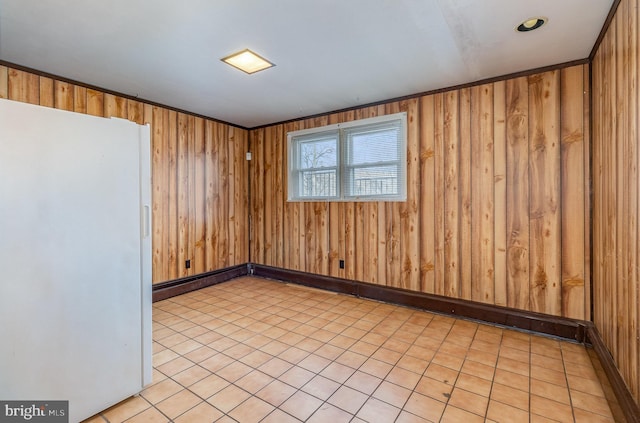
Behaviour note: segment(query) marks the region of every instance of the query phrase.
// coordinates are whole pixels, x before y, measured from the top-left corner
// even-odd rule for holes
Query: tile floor
[[[154,382],[141,393],[91,418],[89,422],[298,422],[503,422],[614,422],[613,417],[587,350],[581,345],[383,303],[252,277],[244,277],[156,303],[153,310]]]

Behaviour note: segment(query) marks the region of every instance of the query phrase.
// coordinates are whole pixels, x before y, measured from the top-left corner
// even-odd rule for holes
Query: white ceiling
[[[121,0],[0,0],[0,60],[233,123],[248,128],[457,85],[525,70],[587,58],[596,40],[614,0]],[[221,62],[221,58],[247,47],[275,63],[276,67],[249,76]],[[533,33],[516,33],[513,28],[525,19],[535,16],[549,17],[549,23]]]

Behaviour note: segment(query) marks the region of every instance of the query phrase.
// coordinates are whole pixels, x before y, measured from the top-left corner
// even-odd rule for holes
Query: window
[[[406,113],[390,115],[288,133],[289,170],[288,201],[406,201]]]

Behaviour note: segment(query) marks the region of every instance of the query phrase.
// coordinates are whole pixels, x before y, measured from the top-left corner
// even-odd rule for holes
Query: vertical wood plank
[[[488,84],[471,88],[472,134],[472,217],[472,300],[491,303],[494,299],[494,218],[493,131],[493,86]]]
[[[507,179],[507,202],[509,209],[506,222],[507,240],[507,306],[530,311],[529,292],[529,282],[530,278],[529,265],[529,171],[529,150],[528,83],[525,77],[506,81],[506,123],[507,143],[506,147],[507,161],[506,165]]]
[[[263,164],[264,162],[264,194],[265,198],[264,209],[264,241],[263,246],[266,265],[275,266],[274,255],[275,257],[273,244],[274,240],[273,225],[275,217],[273,208],[275,203],[274,190],[274,184],[275,180],[274,175],[274,141],[273,136],[276,128],[270,127],[265,130]]]
[[[195,225],[195,236],[193,248],[193,265],[195,274],[203,273],[207,271],[206,253],[206,229],[207,225],[206,214],[206,162],[205,139],[205,120],[196,116],[194,124],[194,210],[192,215]]]
[[[252,141],[252,148],[256,158],[251,162],[254,169],[254,183],[252,187],[252,195],[254,199],[253,206],[257,212],[252,220],[252,243],[253,247],[252,252],[252,258],[258,263],[266,263],[265,258],[265,250],[264,245],[265,241],[264,222],[265,219],[263,202],[268,201],[268,197],[265,197],[265,182],[264,155],[265,129],[261,129],[257,131],[257,135]],[[302,255],[303,250],[298,252],[298,258]],[[295,270],[304,270],[299,267]]]
[[[444,129],[444,94],[440,93],[434,95],[434,151],[435,155],[434,190],[434,203],[430,206],[434,208],[434,234],[433,232],[435,250],[434,263],[434,292],[439,295],[445,295],[445,259],[444,255],[445,243],[445,234],[444,230],[445,214],[444,202],[445,196],[445,177],[444,162],[445,152]]]
[[[506,226],[507,218],[506,175],[506,81],[500,81],[493,84],[493,101],[494,105],[493,112],[494,155],[493,159],[494,197],[494,280],[494,304],[506,307],[508,294],[507,285],[507,262],[506,255],[507,233]]]
[[[144,104],[140,102],[132,100],[127,100],[127,119],[140,125],[144,124]]]
[[[177,113],[176,154],[176,176],[177,182],[175,190],[177,228],[176,263],[178,277],[186,277],[193,271],[186,268],[185,261],[191,259],[189,232],[189,166],[188,120],[188,116],[183,113]]]
[[[627,68],[628,53],[625,34],[626,30],[626,18],[628,2],[620,2],[616,16],[617,23],[615,37],[616,52],[620,50],[621,54],[616,54],[616,87],[614,103],[615,110],[618,115],[614,134],[617,144],[614,159],[617,176],[616,191],[613,193],[615,197],[615,236],[617,248],[615,252],[616,270],[614,282],[617,286],[616,310],[614,315],[617,337],[617,343],[614,356],[619,366],[624,379],[631,380],[629,358],[626,350],[628,341],[625,331],[625,322],[628,311],[628,289],[629,283],[626,266],[622,264],[626,262],[628,251],[626,231],[628,231],[628,198],[627,193],[630,187],[626,178],[626,158],[628,154],[628,139],[627,134],[628,128],[627,113],[618,111],[627,111],[626,98],[628,91],[626,74]]]
[[[628,384],[637,402],[640,397],[640,340],[638,340],[638,320],[640,293],[640,273],[638,269],[640,265],[638,258],[639,248],[638,243],[640,242],[638,221],[640,212],[638,186],[640,182],[640,175],[637,170],[640,165],[640,147],[638,143],[638,104],[640,93],[638,89],[638,78],[639,72],[638,61],[640,57],[638,53],[638,22],[639,4],[637,0],[628,6],[628,44],[629,58],[626,76],[629,80],[628,93],[628,115],[629,165],[628,169],[629,203],[629,229],[627,233],[628,250],[629,292],[629,305],[627,329],[628,347],[627,353],[629,357],[630,375]]]
[[[592,300],[591,269],[591,237],[593,232],[591,226],[592,221],[591,210],[591,196],[590,198],[592,180],[591,169],[591,132],[590,128],[591,118],[591,95],[590,66],[582,65],[583,81],[583,167],[584,171],[583,190],[584,194],[583,199],[584,220],[583,224],[584,232],[584,248],[583,252],[584,262],[584,320],[592,320],[591,309]]]
[[[87,113],[94,116],[104,116],[104,93],[91,89],[87,89]],[[156,123],[155,128],[160,124]],[[158,112],[161,110],[156,108]]]
[[[459,223],[460,273],[460,292],[461,298],[470,300],[472,297],[472,199],[471,164],[473,160],[472,153],[471,120],[471,92],[469,88],[461,90],[459,96],[459,114],[460,120],[459,129],[460,133],[459,150],[459,164],[458,168],[459,176],[459,191],[460,195],[459,204]]]
[[[39,98],[39,105],[46,107],[54,108],[56,99],[55,97],[54,80],[46,77],[40,76],[39,79],[39,91],[40,89]]]
[[[421,165],[420,174],[421,184],[420,195],[421,225],[419,231],[420,235],[421,285],[421,291],[428,293],[435,293],[435,239],[433,235],[435,231],[435,186],[434,182],[435,176],[435,139],[434,135],[435,107],[435,96],[431,95],[420,98],[420,161]]]
[[[87,88],[76,85],[74,87],[73,101],[74,99],[73,110],[74,112],[86,114],[87,112]]]
[[[74,94],[73,85],[66,82],[56,81],[54,83],[55,108],[69,111],[73,111],[74,107]]]
[[[216,205],[218,212],[219,219],[218,246],[218,268],[226,268],[229,264],[228,240],[229,234],[229,211],[227,206],[229,199],[228,185],[229,181],[228,140],[230,131],[228,126],[217,122],[217,138],[219,167],[218,182],[219,201]]]
[[[168,232],[164,229],[168,228],[168,206],[167,202],[169,198],[168,192],[167,151],[168,139],[165,133],[166,125],[168,122],[168,111],[154,106],[152,124],[153,128],[151,141],[152,145],[152,182],[153,186],[152,205],[152,243],[153,255],[152,260],[154,282],[159,282],[168,280],[169,276],[166,265],[167,261]]]
[[[286,196],[286,189],[284,183],[285,179],[284,160],[286,153],[286,134],[282,125],[278,125],[274,134],[274,148],[273,152],[274,156],[274,175],[275,179],[274,190],[274,224],[273,228],[275,253],[274,258],[274,265],[278,267],[282,267],[284,263],[284,247],[283,240],[285,220],[283,219],[284,215],[284,203]]]
[[[2,65],[0,65],[0,98],[8,99],[8,74],[9,72],[7,67]]]
[[[126,119],[127,117],[127,102],[125,98],[113,95],[114,94],[104,94],[104,117],[111,118],[109,117],[114,117]]]
[[[561,295],[562,303],[562,315],[578,319],[585,319],[584,281],[585,277],[584,271],[585,265],[584,249],[585,235],[584,231],[585,211],[584,206],[585,202],[584,181],[586,177],[584,166],[584,148],[583,117],[584,109],[582,101],[583,83],[582,67],[573,67],[561,70],[561,85],[560,89],[561,101],[561,159],[562,167],[561,171],[562,237],[562,291]]]
[[[395,202],[386,202],[385,212],[388,226],[387,257],[388,267],[386,285],[394,287],[402,287],[406,284],[403,279],[402,267],[403,265],[402,260],[404,256],[404,248],[402,236],[402,204]],[[383,113],[388,114],[400,113],[400,105],[396,102],[385,104]]]
[[[415,291],[420,291],[420,241],[419,237],[420,217],[419,201],[420,185],[420,159],[419,120],[420,112],[418,99],[407,100],[407,123],[408,127],[407,134],[407,206],[406,233],[405,272],[409,272],[405,278],[407,281],[406,288]]]
[[[444,287],[443,294],[454,298],[460,296],[460,264],[459,201],[460,197],[459,182],[459,127],[460,121],[459,116],[458,91],[451,91],[444,94],[444,126],[443,130],[444,146],[443,156],[444,166],[444,246]]]
[[[181,229],[179,220],[178,207],[179,196],[178,177],[178,113],[170,109],[168,113],[167,138],[168,174],[168,196],[165,203],[168,210],[168,224],[165,230],[168,234],[168,254],[167,258],[168,278],[172,280],[178,278],[181,274],[181,266],[178,265],[179,253],[179,234]],[[110,116],[117,116],[121,112],[121,108],[115,98],[106,96],[107,105],[104,111]]]
[[[217,189],[217,177],[219,170],[217,166],[217,152],[215,134],[215,122],[211,121],[206,121],[205,126],[205,171],[205,219],[206,223],[205,232],[205,243],[206,265],[207,271],[213,270],[217,268],[217,227],[218,219],[215,202],[219,201]]]
[[[33,104],[39,104],[39,76],[15,69],[9,67],[8,74],[8,99]]]
[[[559,164],[560,151],[559,128],[559,71],[554,71],[529,77],[530,88],[529,93],[530,121],[530,193],[530,233],[531,239],[530,266],[532,270],[531,303],[533,310],[559,316],[561,312],[560,249],[560,213],[560,183]]]

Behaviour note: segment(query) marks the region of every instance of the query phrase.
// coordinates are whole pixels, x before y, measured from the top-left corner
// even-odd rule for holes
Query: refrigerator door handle
[[[146,238],[150,236],[150,206],[148,205],[144,205],[143,208],[143,238]]]

